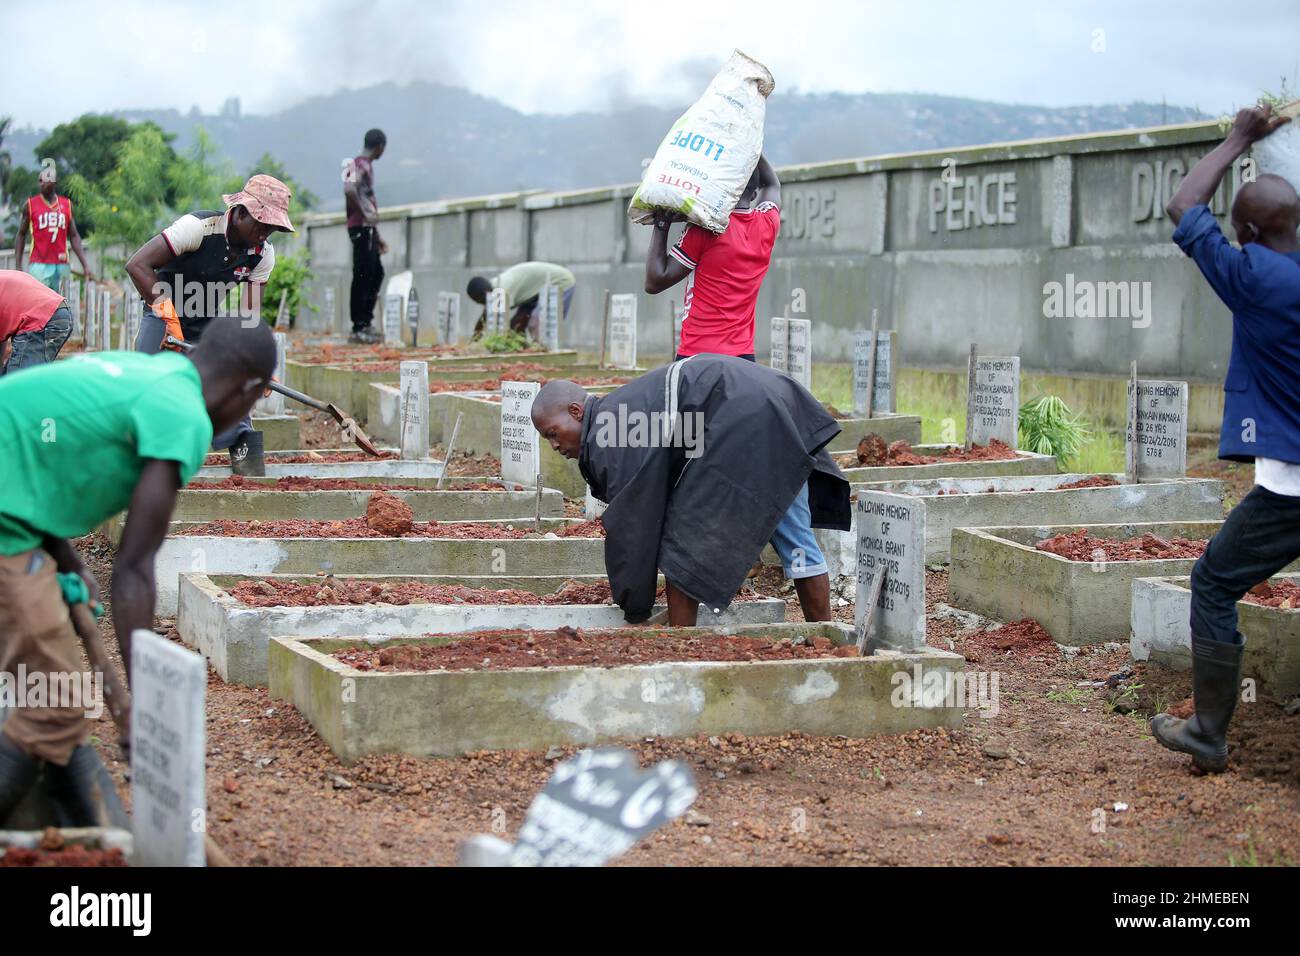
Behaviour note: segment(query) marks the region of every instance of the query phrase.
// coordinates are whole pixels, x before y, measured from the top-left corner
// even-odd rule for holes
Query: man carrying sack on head
[[[140,248],[127,263],[127,272],[144,301],[144,313],[134,348],[143,352],[159,352],[167,334],[194,344],[214,317],[231,312],[226,299],[232,289],[239,288],[238,314],[260,323],[262,292],[275,264],[275,251],[268,237],[273,231],[295,232],[288,215],[291,192],[285,184],[269,175],[253,175],[239,193],[223,195],[226,211],[201,210],[185,214]],[[251,417],[246,417],[233,428],[214,437],[213,449],[231,449],[233,465],[236,448],[244,444],[252,430]]]

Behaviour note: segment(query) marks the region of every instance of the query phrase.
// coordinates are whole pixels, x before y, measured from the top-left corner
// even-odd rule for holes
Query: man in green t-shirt
[[[68,539],[88,534],[123,508],[130,508],[111,576],[113,621],[123,661],[130,662],[130,636],[135,629],[152,627],[155,602],[154,558],[167,532],[177,492],[202,466],[214,432],[229,428],[247,414],[273,375],[277,352],[270,328],[229,317],[212,320],[200,344],[190,354],[117,352],[88,353],[0,379],[0,675],[45,673],[52,696],[56,682],[84,684],[78,642],[57,573],[76,574],[86,583],[92,607],[98,604],[99,586]],[[47,787],[74,826],[95,822],[84,785],[99,765],[92,748],[84,743],[91,725],[85,714],[90,702],[44,699],[41,706],[11,706],[0,729],[0,824],[29,790],[44,760]]]
[[[577,281],[572,272],[561,265],[540,261],[526,261],[510,267],[494,279],[478,276],[471,279],[467,288],[467,295],[476,303],[486,306],[487,296],[494,287],[505,290],[509,329],[518,332],[527,332],[535,339],[539,339],[540,293],[548,283],[560,290],[561,301],[560,316],[568,316]],[[473,339],[477,341],[485,328],[487,316],[485,308],[474,328]]]

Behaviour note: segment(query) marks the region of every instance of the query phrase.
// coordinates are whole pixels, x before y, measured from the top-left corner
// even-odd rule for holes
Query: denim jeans
[[[795,580],[817,576],[828,573],[828,566],[816,540],[811,524],[808,486],[806,482],[769,539],[780,558],[786,577]]]
[[[12,354],[0,374],[53,362],[72,332],[72,315],[65,301],[53,314],[43,329],[18,334],[12,338]]]
[[[1191,577],[1191,603],[1190,624],[1192,636],[1230,644],[1239,644],[1237,602],[1255,585],[1267,579],[1300,556],[1300,497],[1277,494],[1261,486],[1255,486],[1231,512],[1194,566]]]

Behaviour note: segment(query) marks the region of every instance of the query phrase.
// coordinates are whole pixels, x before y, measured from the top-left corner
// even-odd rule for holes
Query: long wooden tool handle
[[[300,403],[321,411],[329,411],[326,403],[275,381],[267,383],[268,388]],[[164,338],[164,345],[174,348],[186,353],[192,352],[195,345],[169,335]]]

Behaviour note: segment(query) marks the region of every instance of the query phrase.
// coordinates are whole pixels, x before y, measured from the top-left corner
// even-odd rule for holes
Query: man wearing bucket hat
[[[253,175],[240,192],[224,195],[225,211],[199,210],[182,216],[135,252],[126,265],[127,272],[144,301],[144,312],[134,347],[137,351],[158,352],[167,334],[192,343],[200,339],[206,326],[216,316],[234,311],[227,303],[230,291],[239,288],[239,314],[253,321],[260,321],[262,291],[274,267],[275,253],[268,236],[275,231],[294,232],[287,212],[291,193],[285,184],[269,175]],[[233,429],[214,437],[214,449],[230,449],[233,467],[243,460],[252,430],[251,419],[247,417]]]
[[[69,244],[79,260],[86,278],[93,278],[73,215],[71,200],[57,193],[57,171],[54,159],[44,159],[39,176],[39,194],[30,197],[22,208],[15,241],[16,269],[23,270],[28,228],[32,233],[32,247],[28,271],[52,290],[61,291],[61,282],[71,273],[67,249]]]

